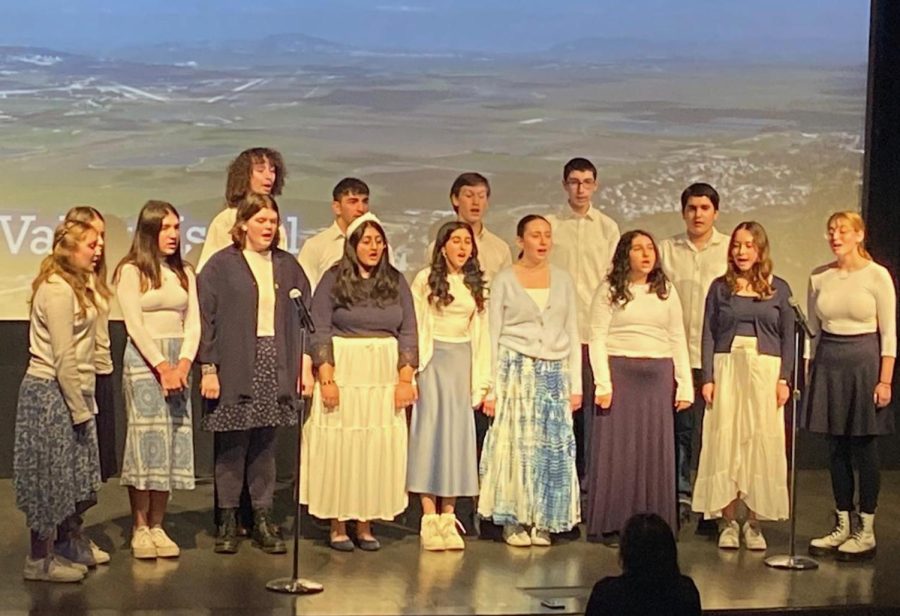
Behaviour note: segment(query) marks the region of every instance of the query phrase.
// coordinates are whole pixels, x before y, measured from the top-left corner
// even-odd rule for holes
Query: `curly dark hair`
[[[225,199],[228,207],[237,207],[242,199],[250,193],[250,181],[253,165],[267,160],[275,167],[276,173],[271,192],[271,196],[277,196],[281,194],[287,175],[287,170],[282,155],[276,150],[263,147],[255,147],[243,151],[230,163],[227,173]]]
[[[728,263],[725,279],[732,294],[736,294],[739,289],[738,278],[744,278],[750,288],[763,300],[771,298],[775,291],[770,281],[774,267],[770,254],[768,237],[762,225],[754,221],[745,221],[738,224],[732,232],[729,244]],[[740,272],[736,264],[732,253],[736,235],[739,230],[746,230],[752,235],[754,244],[758,252],[758,260],[747,273]]]
[[[471,292],[476,304],[477,312],[483,312],[485,305],[485,285],[484,274],[478,259],[478,251],[474,233],[470,225],[460,221],[454,221],[443,224],[438,231],[431,259],[431,269],[428,279],[429,293],[428,302],[437,307],[445,307],[455,300],[449,289],[449,282],[447,278],[449,270],[447,258],[443,255],[443,250],[454,232],[463,228],[469,233],[472,243],[472,254],[462,267],[463,279],[464,284]]]
[[[655,256],[655,263],[647,278],[650,288],[661,299],[667,299],[669,295],[668,280],[661,267],[658,247],[652,235],[644,230],[631,230],[622,235],[616,247],[612,261],[612,266],[606,280],[610,285],[609,297],[611,304],[623,307],[634,298],[629,288],[630,260],[630,252],[634,238],[641,236],[646,237],[652,242]]]
[[[345,241],[343,258],[333,267],[337,272],[336,281],[332,291],[335,306],[346,308],[369,301],[380,307],[399,298],[399,283],[400,273],[388,260],[388,242],[383,227],[377,222],[370,220],[361,224]],[[381,258],[372,270],[369,280],[373,282],[372,286],[363,283],[365,279],[360,274],[360,264],[357,253],[357,247],[367,228],[374,228],[381,236],[384,243],[384,251]]]

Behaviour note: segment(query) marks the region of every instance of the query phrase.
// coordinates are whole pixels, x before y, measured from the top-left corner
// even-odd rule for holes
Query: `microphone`
[[[810,328],[806,317],[798,301],[791,295],[787,301],[793,310],[796,322],[800,325],[808,339],[811,339],[815,337]]]
[[[289,297],[295,306],[301,322],[301,326],[311,333],[315,333],[315,327],[311,316],[307,308],[301,299],[302,295],[301,291],[296,288],[292,288],[289,292]]]

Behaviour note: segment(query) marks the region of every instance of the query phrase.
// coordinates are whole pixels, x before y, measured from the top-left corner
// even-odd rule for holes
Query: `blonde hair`
[[[106,250],[104,243],[104,249],[94,269],[94,279],[96,291],[105,299],[110,299],[112,294],[107,281],[107,273]],[[82,205],[84,206],[73,206],[66,214],[65,221],[74,221],[92,224],[94,220],[99,220],[105,224],[105,219],[97,209],[91,206]]]
[[[42,260],[38,274],[32,282],[32,300],[39,287],[48,280],[51,276],[56,275],[63,279],[73,290],[79,306],[78,318],[82,318],[86,316],[88,308],[96,307],[94,292],[90,287],[90,272],[77,269],[72,263],[72,256],[80,243],[90,234],[98,235],[96,231],[90,224],[78,221],[65,221],[55,228],[52,250],[50,254]]]
[[[731,235],[728,254],[728,267],[725,278],[731,292],[736,294],[738,290],[738,278],[745,278],[750,288],[759,295],[760,299],[770,299],[774,294],[774,289],[770,281],[774,267],[770,255],[769,241],[762,225],[754,221],[747,221],[738,223]],[[755,246],[758,252],[758,259],[748,272],[740,272],[736,266],[732,252],[736,234],[739,230],[747,230],[751,235]]]
[[[852,211],[838,211],[829,216],[826,226],[826,233],[832,225],[838,222],[847,222],[855,232],[860,232],[864,234],[863,241],[858,244],[857,248],[859,255],[872,262],[873,258],[864,246],[866,229],[864,221],[859,213]]]

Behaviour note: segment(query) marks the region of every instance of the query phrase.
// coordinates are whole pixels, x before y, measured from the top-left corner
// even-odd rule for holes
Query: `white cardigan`
[[[490,336],[488,321],[488,311],[486,307],[480,313],[476,312],[470,320],[468,332],[470,342],[472,359],[471,363],[472,407],[478,406],[491,387],[492,370]],[[417,321],[419,357],[419,373],[425,369],[433,356],[435,319],[441,318],[441,311],[428,301],[429,292],[428,277],[432,268],[426,267],[417,274],[411,286]]]

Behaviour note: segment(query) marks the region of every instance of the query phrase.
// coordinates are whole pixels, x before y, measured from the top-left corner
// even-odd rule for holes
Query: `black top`
[[[395,337],[398,341],[398,369],[407,366],[418,367],[418,342],[416,317],[411,291],[404,277],[398,273],[398,298],[379,307],[375,302],[366,301],[347,307],[339,307],[334,304],[333,291],[337,276],[337,265],[325,272],[316,289],[312,304],[312,315],[317,331],[312,337],[312,359],[316,367],[324,363],[334,364],[332,337]],[[359,282],[363,287],[374,286],[374,279],[364,279]]]
[[[217,364],[221,393],[218,403],[225,405],[251,401],[256,348],[258,303],[257,282],[241,250],[232,245],[217,252],[208,261],[198,277],[198,291],[201,317],[201,337],[198,355],[199,362]],[[278,248],[272,250],[273,277],[275,288],[274,334],[276,349],[276,365],[279,403],[290,403],[298,401],[297,382],[301,364],[301,337],[300,320],[289,294],[294,287],[301,292],[301,298],[308,307],[312,298],[308,279],[294,256]]]
[[[623,575],[616,577],[606,577],[595,584],[586,607],[585,616],[604,616],[608,615],[625,616],[697,616],[701,615],[701,603],[699,593],[691,577],[681,575],[676,586],[668,593],[658,585],[635,579],[631,576]]]
[[[755,331],[758,353],[765,355],[781,357],[780,378],[790,380],[793,368],[795,349],[795,317],[789,302],[791,290],[787,282],[778,277],[773,277],[772,286],[775,294],[768,299],[743,298],[732,293],[723,275],[712,282],[706,298],[701,353],[703,376],[703,383],[715,382],[714,374],[714,354],[730,352],[733,339],[741,331]]]

